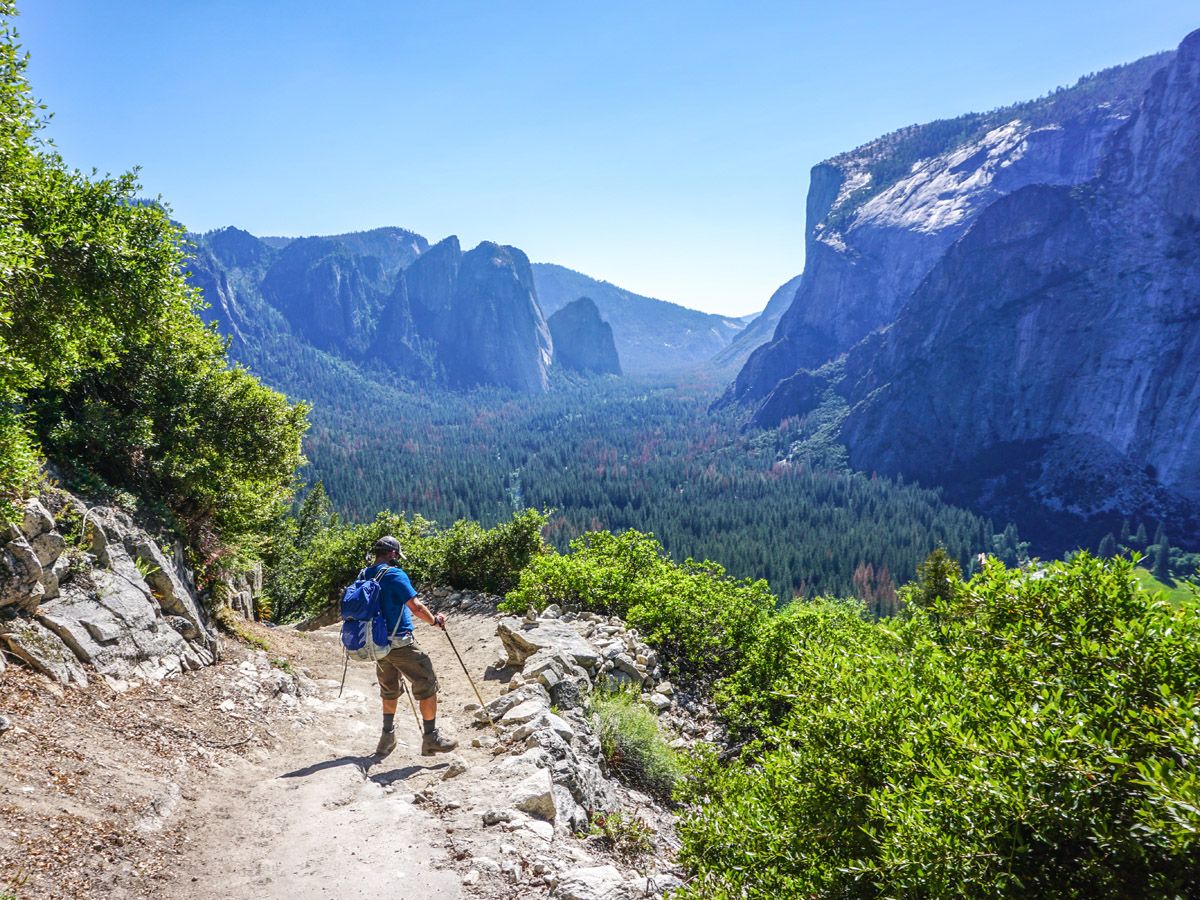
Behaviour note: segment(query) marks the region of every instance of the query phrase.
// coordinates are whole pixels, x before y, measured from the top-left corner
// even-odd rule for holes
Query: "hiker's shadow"
[[[279,775],[278,778],[296,778],[307,777],[325,770],[352,765],[357,767],[365,778],[371,766],[380,760],[371,754],[370,756],[345,756],[320,762]]]
[[[411,765],[369,776],[369,780],[385,787],[398,782],[406,780],[413,775],[426,771],[433,771],[446,768],[449,763],[442,763],[435,766]]]

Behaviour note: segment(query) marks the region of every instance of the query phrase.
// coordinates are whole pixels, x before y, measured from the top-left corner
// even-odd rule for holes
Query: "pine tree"
[[[1110,558],[1116,555],[1116,542],[1111,532],[1104,536],[1099,545],[1098,554],[1101,558]]]
[[[1138,527],[1132,541],[1132,547],[1139,550],[1146,550],[1148,543],[1148,536],[1144,522],[1139,522]]]
[[[1153,572],[1155,578],[1160,581],[1166,583],[1170,582],[1170,573],[1169,564],[1170,548],[1164,530],[1160,524],[1159,533],[1159,538]]]

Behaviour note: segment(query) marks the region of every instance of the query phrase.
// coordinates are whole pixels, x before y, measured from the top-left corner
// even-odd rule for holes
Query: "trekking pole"
[[[496,726],[471,675],[464,662],[446,628],[443,619],[442,629],[470,684],[473,689],[482,710],[487,719],[489,725],[496,731]]]
[[[338,695],[338,700],[341,697],[344,689],[348,667],[349,655],[349,651],[344,651],[344,668]]]
[[[419,735],[423,734],[424,729],[422,720],[417,710],[411,690],[411,685],[400,676],[401,686],[409,700],[410,706],[413,712],[416,722]]]

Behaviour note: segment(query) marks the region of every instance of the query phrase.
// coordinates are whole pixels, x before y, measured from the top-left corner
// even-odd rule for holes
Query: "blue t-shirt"
[[[379,582],[381,587],[381,605],[386,620],[389,636],[394,632],[397,636],[413,633],[413,627],[411,614],[407,606],[408,601],[417,596],[417,592],[413,587],[407,574],[400,567],[390,566]],[[379,563],[369,566],[364,572],[366,578],[374,578],[386,564]]]

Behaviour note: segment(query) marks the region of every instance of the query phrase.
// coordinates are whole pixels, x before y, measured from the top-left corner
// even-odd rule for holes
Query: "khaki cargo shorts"
[[[437,693],[438,685],[431,661],[427,655],[413,644],[407,647],[393,649],[376,663],[377,678],[382,699],[397,699],[401,694],[400,675],[406,677],[411,684],[412,696],[419,701],[432,697]]]

